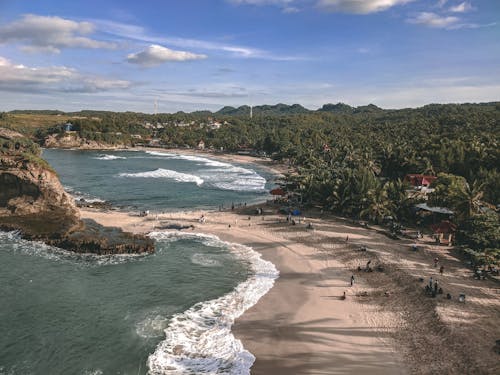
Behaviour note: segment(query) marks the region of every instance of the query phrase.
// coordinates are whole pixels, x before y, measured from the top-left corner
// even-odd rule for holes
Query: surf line
[[[239,317],[271,289],[280,274],[273,263],[262,259],[261,255],[252,248],[244,245],[226,242],[216,236],[197,233],[153,232],[149,235],[156,240],[164,239],[171,240],[186,238],[198,239],[204,243],[228,248],[239,260],[248,262],[252,271],[250,276],[244,281],[237,285],[235,289],[227,294],[216,299],[197,303],[184,312],[173,316],[169,325],[165,330],[165,338],[157,347],[154,353],[149,356],[147,363],[151,374],[208,373],[249,374],[255,358],[230,331],[235,319]]]

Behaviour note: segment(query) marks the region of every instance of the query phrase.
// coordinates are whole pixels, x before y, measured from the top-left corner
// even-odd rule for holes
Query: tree
[[[496,264],[500,262],[500,224],[499,215],[493,211],[471,216],[461,224],[457,232],[457,242],[470,254],[478,261],[488,264]]]

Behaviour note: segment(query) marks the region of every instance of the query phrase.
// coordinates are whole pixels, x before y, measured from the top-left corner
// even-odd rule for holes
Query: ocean
[[[165,231],[150,234],[156,241],[156,254],[144,256],[93,256],[77,255],[39,243],[22,240],[16,233],[0,232],[0,374],[83,374],[248,374],[254,358],[230,332],[235,318],[239,316],[271,288],[277,275],[276,268],[249,247],[224,242],[216,237],[191,233]],[[63,185],[78,198],[108,201],[124,209],[145,209],[163,211],[205,208],[216,209],[220,206],[265,199],[273,175],[252,166],[233,164],[199,156],[185,156],[169,153],[133,151],[105,152],[45,150],[43,155],[58,173]]]

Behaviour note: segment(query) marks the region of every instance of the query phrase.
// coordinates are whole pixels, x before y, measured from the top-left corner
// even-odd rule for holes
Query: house
[[[433,230],[435,238],[437,243],[440,244],[451,246],[454,234],[457,228],[454,224],[447,220],[442,220],[439,224],[435,224],[431,225],[431,229]]]
[[[438,178],[435,176],[419,174],[407,174],[404,179],[404,181],[409,183],[411,185],[416,188],[420,188],[424,187],[427,188]]]
[[[73,124],[72,124],[69,122],[65,124],[64,123],[63,128],[65,132],[69,132],[73,131]]]

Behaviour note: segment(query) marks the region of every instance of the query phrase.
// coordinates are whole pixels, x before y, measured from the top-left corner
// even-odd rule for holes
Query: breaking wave
[[[153,171],[133,173],[120,173],[119,176],[121,177],[144,178],[163,178],[172,179],[178,182],[195,182],[198,186],[204,183],[203,179],[197,176],[166,169],[160,168]]]
[[[266,179],[253,170],[208,158],[192,155],[185,155],[154,151],[145,151],[149,155],[161,157],[168,159],[187,160],[195,163],[201,167],[196,173],[208,184],[222,190],[243,191],[254,191],[256,192],[265,191]]]
[[[126,159],[126,157],[119,156],[106,154],[102,154],[94,158],[94,159],[101,160],[111,160]]]
[[[197,303],[185,312],[174,315],[165,331],[165,340],[158,345],[154,353],[149,356],[148,365],[151,374],[248,374],[256,358],[244,348],[240,340],[236,339],[230,330],[234,321],[271,289],[279,273],[273,264],[262,259],[259,253],[246,246],[223,242],[217,236],[172,232],[156,232],[149,234],[152,238],[171,241],[183,238],[197,239],[205,244],[212,246],[228,247],[241,260],[249,263],[253,274],[245,281],[241,283],[231,292],[219,298],[204,302]]]

